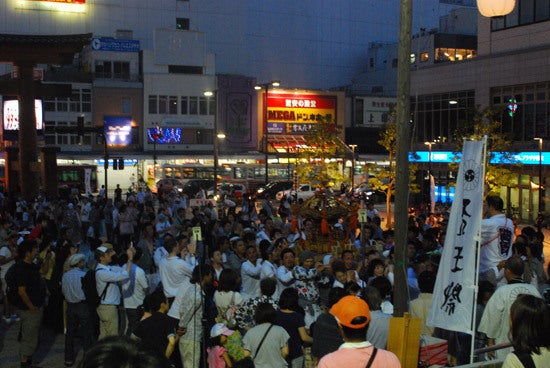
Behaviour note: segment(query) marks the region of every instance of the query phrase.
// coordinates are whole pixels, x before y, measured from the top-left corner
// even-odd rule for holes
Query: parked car
[[[221,196],[226,196],[230,198],[241,199],[244,194],[245,194],[247,190],[246,185],[238,183],[226,183],[218,185],[217,194]],[[214,188],[212,185],[207,191],[207,197],[212,198],[214,194]]]
[[[180,193],[183,191],[184,183],[179,179],[167,178],[169,179],[162,179],[158,180],[152,190],[153,193],[159,193],[159,190],[166,193],[167,192],[176,191],[174,192]]]
[[[366,200],[371,201],[375,203],[381,203],[385,202],[386,198],[386,193],[382,191],[373,189],[367,182],[364,182],[353,188],[353,195],[356,197],[362,197]]]
[[[212,179],[193,179],[186,182],[182,189],[182,192],[187,195],[191,198],[195,197],[200,190],[204,189],[206,195],[206,191],[214,185],[214,180]]]
[[[256,198],[261,199],[266,198],[267,196],[273,199],[278,192],[291,189],[293,185],[293,181],[276,181],[274,182],[268,183],[265,187],[261,187],[257,190],[256,194]]]
[[[277,193],[275,198],[280,201],[283,197],[283,196],[287,198],[292,195],[292,196],[297,197],[298,201],[300,199],[305,200],[309,198],[315,194],[316,188],[309,184],[301,184],[298,189],[297,191],[292,188],[287,190],[281,191]]]

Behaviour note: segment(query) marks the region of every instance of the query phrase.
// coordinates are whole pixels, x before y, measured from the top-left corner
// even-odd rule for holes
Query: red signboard
[[[270,91],[268,95],[267,122],[268,134],[304,134],[321,118],[336,123],[336,96],[332,96],[309,94],[279,93]]]
[[[32,0],[35,1],[46,2],[63,3],[72,4],[70,3],[77,4],[84,4],[87,2],[84,0]]]

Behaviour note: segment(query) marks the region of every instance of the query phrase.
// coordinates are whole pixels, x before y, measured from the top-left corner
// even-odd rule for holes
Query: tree
[[[395,184],[396,175],[395,158],[397,148],[396,139],[397,131],[395,121],[395,114],[392,112],[392,118],[385,124],[383,129],[380,134],[380,140],[377,142],[388,151],[388,158],[389,166],[387,170],[376,172],[375,176],[369,179],[369,185],[375,190],[383,191],[386,195],[386,209],[387,215],[386,228],[391,229],[393,224],[392,221],[393,216],[391,207],[392,199],[396,189]],[[417,193],[419,190],[418,184],[414,182],[414,177],[417,167],[415,164],[409,163],[410,179],[410,188],[409,186],[410,193]]]
[[[306,164],[298,164],[296,170],[300,182],[310,183],[324,188],[335,185],[335,182],[344,180],[344,175],[338,162],[334,158],[344,155],[345,149],[343,142],[338,138],[342,128],[331,120],[323,117],[318,117],[317,123],[304,135],[306,147],[300,151],[300,162]]]
[[[455,154],[455,162],[450,165],[451,170],[458,171],[458,155],[462,150],[464,139],[480,140],[484,136],[488,136],[487,149],[487,161],[485,183],[486,181],[486,194],[499,194],[500,188],[510,186],[517,174],[514,173],[514,169],[521,165],[515,157],[512,141],[505,135],[501,133],[501,122],[497,120],[501,113],[502,107],[491,107],[480,110],[478,106],[472,122],[456,132],[457,151]],[[494,160],[497,153],[501,158],[498,160]]]

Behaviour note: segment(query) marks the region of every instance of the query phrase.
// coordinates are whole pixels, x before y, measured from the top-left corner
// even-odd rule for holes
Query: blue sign
[[[512,164],[535,165],[539,165],[539,152],[526,151],[528,152],[521,152],[510,154],[511,153],[493,152],[491,158],[490,163],[495,164]],[[432,151],[430,156],[430,151],[409,152],[409,158],[411,162],[420,162],[427,163],[431,161],[433,163],[449,163],[455,160],[459,163],[461,154],[456,154],[449,151]],[[550,152],[542,152],[542,165],[550,165]]]
[[[93,38],[91,42],[91,46],[93,50],[104,51],[130,52],[140,52],[140,44],[139,40],[118,39],[110,38]]]
[[[183,133],[182,128],[164,127],[157,128],[147,128],[147,141],[150,145],[155,143],[160,145],[167,144],[183,144]]]
[[[104,134],[108,145],[127,145],[132,143],[132,136],[131,132],[132,128],[132,118],[128,116],[104,116]]]
[[[284,134],[285,132],[285,124],[283,123],[268,123],[267,127],[268,131],[268,134]]]

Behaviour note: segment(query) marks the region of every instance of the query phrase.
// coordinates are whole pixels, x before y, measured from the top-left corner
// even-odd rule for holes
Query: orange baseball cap
[[[360,298],[355,296],[345,296],[332,306],[331,313],[341,325],[354,329],[358,329],[366,327],[371,319],[370,310],[368,304]],[[365,317],[357,321],[353,320],[359,317]]]

